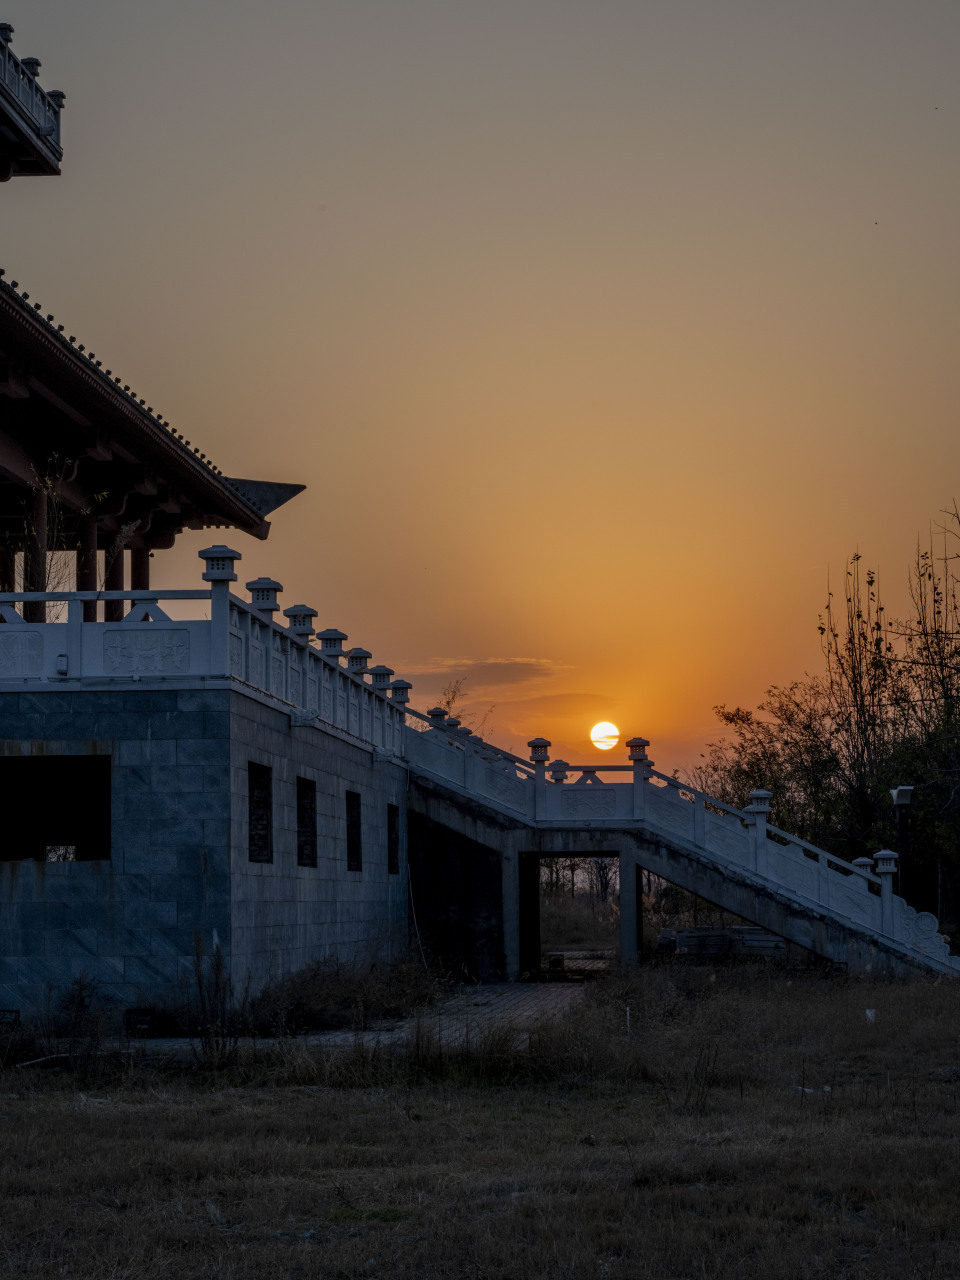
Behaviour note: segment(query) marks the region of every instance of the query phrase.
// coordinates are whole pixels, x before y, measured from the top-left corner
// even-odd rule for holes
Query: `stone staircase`
[[[621,906],[621,956],[636,954],[636,887],[631,865],[659,876],[853,971],[933,972],[960,976],[960,957],[952,956],[934,915],[916,910],[893,891],[898,855],[888,849],[850,863],[769,824],[770,792],[754,791],[748,807],[742,811],[652,768],[643,738],[629,741],[630,764],[574,766],[548,759],[549,742],[534,738],[530,763],[487,744],[453,721],[409,711],[404,751],[412,775],[469,805],[481,807],[520,830],[513,844],[543,857],[571,854],[616,854],[620,860]],[[417,720],[420,732],[408,731]]]

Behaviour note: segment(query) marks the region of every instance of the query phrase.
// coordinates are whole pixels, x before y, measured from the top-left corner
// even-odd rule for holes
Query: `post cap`
[[[390,692],[391,700],[396,703],[405,704],[409,702],[409,691],[413,688],[411,682],[402,679],[393,681],[390,687]]]
[[[355,646],[348,651],[346,655],[348,660],[348,668],[352,671],[360,671],[365,670],[367,666],[367,662],[372,656],[371,652],[359,647]]]
[[[446,719],[447,713],[446,709],[438,706],[428,710],[426,714],[430,720],[439,726]]]
[[[218,544],[199,551],[198,556],[206,562],[206,567],[202,577],[204,581],[236,581],[237,575],[234,569],[234,562],[242,558],[240,553],[222,544]]]
[[[267,577],[261,577],[244,584],[251,595],[251,602],[258,611],[269,614],[278,610],[277,594],[283,590],[282,585],[277,581]]]
[[[770,802],[772,798],[772,793],[764,789],[755,789],[749,793],[750,804],[746,806],[744,811],[750,813],[770,813]]]
[[[892,874],[896,872],[899,856],[895,851],[889,850],[880,850],[874,856],[876,870],[879,875],[883,875]]]
[[[309,636],[314,633],[312,619],[319,615],[316,610],[306,605],[298,604],[283,610],[283,616],[289,619],[289,628],[295,635]]]
[[[527,744],[531,751],[530,762],[537,763],[545,763],[549,759],[548,752],[551,745],[550,741],[541,737],[530,740]]]
[[[322,656],[328,657],[338,661],[342,654],[342,644],[347,639],[347,635],[335,628],[328,628],[316,633],[316,637],[321,643]]]

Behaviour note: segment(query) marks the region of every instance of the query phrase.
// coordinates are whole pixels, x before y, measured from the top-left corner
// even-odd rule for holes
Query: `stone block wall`
[[[0,1007],[30,1012],[55,1010],[75,979],[82,976],[119,1009],[176,1003],[192,988],[194,940],[199,933],[205,952],[221,945],[236,987],[253,989],[314,959],[333,957],[347,964],[396,955],[407,945],[406,772],[398,763],[333,733],[291,726],[290,717],[264,699],[225,688],[165,690],[88,688],[0,694],[0,788],[8,781],[2,804],[20,823],[0,823]],[[26,855],[17,842],[33,826],[11,781],[16,769],[3,771],[4,758],[109,757],[110,857],[83,861],[42,861]],[[248,856],[248,763],[268,764],[273,776],[273,861],[252,864]],[[296,776],[315,780],[317,791],[317,867],[297,865]],[[361,795],[362,870],[347,870],[345,791]],[[399,875],[387,869],[387,804],[399,806],[401,839]],[[30,798],[41,825],[64,797],[53,794]]]
[[[18,861],[14,835],[0,835],[0,1005],[26,1010],[54,1009],[74,980],[81,976],[95,984],[99,994],[121,1008],[174,1000],[191,975],[194,938],[199,932],[208,951],[217,939],[229,951],[229,722],[224,693],[189,690],[84,690],[0,693],[0,786],[5,757],[106,756],[110,757],[110,858],[75,862]],[[53,794],[29,799],[42,821],[42,807],[63,805],[63,797]],[[3,807],[15,810],[24,797],[4,794]]]
[[[347,965],[397,957],[408,945],[408,900],[406,854],[406,769],[394,760],[327,730],[313,727],[291,728],[289,717],[266,702],[234,692],[231,696],[232,910],[232,966],[235,982],[249,981],[252,989],[319,959],[334,958]],[[250,762],[272,769],[274,846],[271,863],[249,861],[248,784]],[[297,865],[296,777],[316,782],[317,832],[317,866]],[[346,791],[361,795],[362,868],[358,872],[347,868]],[[397,874],[388,871],[387,805],[399,807],[400,854]]]

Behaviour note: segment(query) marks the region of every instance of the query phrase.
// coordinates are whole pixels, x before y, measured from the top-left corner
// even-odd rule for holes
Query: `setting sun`
[[[617,745],[619,738],[619,729],[612,722],[598,722],[592,729],[590,735],[593,745],[602,750],[609,750]]]

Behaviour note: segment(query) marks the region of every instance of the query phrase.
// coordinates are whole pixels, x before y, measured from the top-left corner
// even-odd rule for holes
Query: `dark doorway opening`
[[[521,974],[531,980],[579,981],[604,974],[619,963],[621,897],[618,855],[609,852],[552,856],[529,853],[521,855],[519,893],[519,945]]]
[[[0,861],[13,861],[30,859],[44,862],[109,860],[111,855],[111,762],[109,756],[18,756],[0,758],[0,782],[4,804],[4,822],[0,832]]]
[[[449,974],[457,980],[502,981],[505,973],[501,855],[498,851],[416,812],[408,813],[408,857],[411,903],[411,924],[422,947]]]

